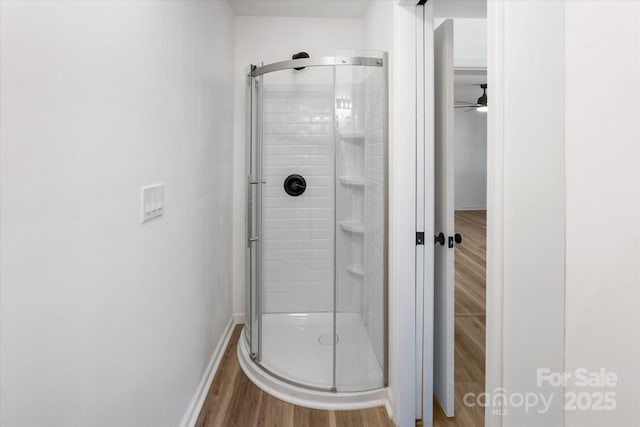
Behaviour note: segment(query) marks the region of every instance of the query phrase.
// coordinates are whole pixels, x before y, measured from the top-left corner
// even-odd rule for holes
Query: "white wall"
[[[363,29],[362,20],[356,19],[310,18],[236,16],[235,21],[235,71],[234,80],[235,84],[234,103],[234,192],[233,257],[234,261],[233,290],[233,309],[235,313],[245,313],[245,275],[244,264],[246,243],[244,218],[246,201],[245,134],[245,70],[249,64],[271,63],[290,59],[292,54],[306,50],[312,57],[325,56],[336,56],[336,49],[361,49],[363,45]],[[273,74],[268,77],[273,82]]]
[[[457,15],[453,15],[448,17],[454,19],[454,67],[458,69],[486,69],[487,65],[487,20],[483,18],[462,18]],[[433,21],[437,27],[448,18],[437,18]]]
[[[487,145],[487,114],[475,111],[465,111],[465,109],[456,109],[454,115],[454,139],[455,151],[454,156],[455,210],[471,210],[486,209]]]
[[[233,18],[227,2],[102,2],[2,1],[0,6],[1,234],[1,425],[24,426],[178,426],[231,314],[231,217],[232,178]],[[140,186],[158,182],[165,183],[166,215],[144,225],[140,224]]]
[[[489,1],[489,21],[496,32],[490,31],[490,47],[503,46],[502,58],[493,51],[488,68],[489,86],[496,101],[489,111],[489,145],[489,163],[500,169],[504,165],[504,176],[493,177],[489,185],[488,259],[487,286],[488,313],[487,326],[488,333],[487,376],[489,387],[501,386],[494,383],[494,374],[502,375],[502,387],[509,393],[557,393],[549,411],[543,414],[520,407],[509,406],[502,422],[503,427],[561,426],[563,418],[562,390],[536,386],[537,369],[542,367],[561,371],[564,365],[564,288],[565,180],[564,141],[565,133],[564,66],[564,3],[532,0],[523,2]],[[493,348],[494,341],[493,331],[501,328],[503,335],[502,348]],[[496,278],[503,276],[504,292],[496,298]],[[495,373],[494,356],[503,358]],[[499,138],[504,144],[504,151],[496,151]],[[503,310],[494,304],[497,299],[504,304]],[[502,314],[501,324],[493,323]],[[534,80],[545,84],[531,84]],[[491,407],[486,413],[491,418]],[[497,263],[495,256],[502,257]]]
[[[487,64],[487,19],[476,19],[454,18],[454,68],[486,68]]]
[[[640,392],[640,340],[636,325],[640,324],[640,198],[640,107],[637,101],[640,97],[640,3],[625,1],[582,1],[566,3],[566,156],[567,186],[566,371],[573,372],[580,367],[597,372],[602,368],[617,375],[618,381],[615,387],[600,388],[576,387],[572,381],[567,391],[582,393],[616,392],[616,411],[570,411],[566,413],[566,427],[627,426],[640,425],[640,414],[637,409]]]
[[[503,377],[507,391],[529,391],[555,394],[552,410],[544,415],[509,410],[503,421],[504,426],[552,425],[581,426],[632,426],[640,424],[636,401],[640,392],[640,339],[634,328],[640,321],[637,307],[640,296],[640,189],[639,106],[635,101],[640,95],[640,4],[632,1],[589,1],[541,2],[490,2],[490,20],[504,14],[504,56],[501,67],[489,66],[490,86],[496,89],[496,76],[503,76],[504,90],[492,99],[504,99],[504,129],[490,129],[490,136],[504,132],[505,196],[504,222],[505,260]],[[614,410],[563,410],[563,404],[574,402],[562,393],[582,393],[579,404],[598,403],[600,393],[614,392]],[[576,369],[599,373],[601,368],[617,376],[617,385],[606,387],[580,387],[577,383]],[[537,367],[570,374],[566,388],[534,387]]]
[[[434,16],[437,18],[486,18],[487,14],[487,0],[432,0],[434,8]]]

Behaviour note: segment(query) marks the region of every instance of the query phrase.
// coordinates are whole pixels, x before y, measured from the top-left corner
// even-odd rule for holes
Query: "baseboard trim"
[[[391,390],[390,388],[387,388],[387,398],[385,403],[384,406],[389,417],[393,420],[393,410]]]
[[[195,394],[189,405],[180,425],[182,427],[194,427],[197,420],[205,400],[208,391],[212,383],[221,361],[229,342],[234,329],[236,316],[232,314],[226,326],[224,334],[216,347],[204,372]]]
[[[234,322],[236,325],[239,324],[245,324],[246,322],[246,318],[244,313],[234,313],[233,316]]]

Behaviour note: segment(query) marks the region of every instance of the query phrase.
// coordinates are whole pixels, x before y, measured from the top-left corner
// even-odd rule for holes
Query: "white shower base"
[[[333,325],[333,313],[287,314],[278,313],[263,315],[262,344],[262,365],[270,371],[289,380],[309,386],[330,389],[333,385],[333,347],[332,343]],[[336,385],[339,391],[360,391],[378,388],[383,384],[382,370],[374,352],[369,336],[359,314],[355,313],[337,313]]]
[[[368,333],[358,313],[337,313],[338,342],[336,346],[336,387],[338,392],[318,391],[292,385],[288,380],[299,384],[329,390],[333,385],[333,347],[330,342],[333,329],[333,313],[287,314],[264,314],[262,321],[262,352],[261,363],[263,369],[250,359],[244,335],[238,346],[238,354],[242,370],[258,387],[280,399],[302,406],[321,409],[355,409],[383,405],[388,406],[387,390],[383,388],[383,372],[375,354]]]

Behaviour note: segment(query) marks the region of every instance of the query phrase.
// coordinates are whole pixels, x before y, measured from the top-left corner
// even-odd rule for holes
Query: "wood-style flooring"
[[[264,392],[252,383],[241,370],[237,358],[236,347],[243,325],[237,325],[207,395],[195,427],[251,427],[255,426],[276,427],[367,427],[371,426],[390,427],[394,425],[383,406],[362,410],[338,411],[327,411],[304,408],[279,400]]]
[[[485,363],[486,307],[485,303],[486,287],[486,211],[457,211],[455,219],[456,232],[461,234],[463,238],[462,244],[456,246],[455,263],[455,417],[447,419],[438,404],[434,401],[434,427],[484,427],[484,410],[480,407],[468,407],[462,402],[466,393],[484,393],[485,375]]]

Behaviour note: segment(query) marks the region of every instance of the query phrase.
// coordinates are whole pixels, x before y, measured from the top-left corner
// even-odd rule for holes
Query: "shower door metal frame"
[[[259,362],[261,352],[262,300],[259,296],[262,291],[262,244],[261,239],[262,231],[262,177],[262,78],[253,78],[249,73],[257,67],[250,64],[247,77],[249,109],[248,118],[249,129],[245,129],[246,133],[248,161],[247,166],[247,210],[246,214],[247,228],[247,246],[249,250],[247,266],[245,270],[247,275],[245,279],[249,289],[244,290],[249,293],[250,307],[247,320],[251,325],[248,340],[250,355],[251,359]],[[256,112],[254,116],[254,105]]]
[[[384,88],[383,93],[384,101],[384,112],[385,118],[383,124],[383,144],[384,166],[384,187],[383,191],[384,197],[384,222],[383,245],[383,296],[384,300],[383,307],[383,346],[384,352],[383,375],[383,383],[384,387],[388,387],[389,383],[389,283],[389,198],[389,128],[388,124],[389,118],[389,83],[388,52],[382,52],[383,64]]]
[[[383,139],[384,166],[384,205],[383,268],[383,349],[384,355],[382,388],[388,387],[389,355],[388,299],[389,292],[388,279],[389,205],[388,114],[388,54],[384,51],[381,57],[343,56],[295,59],[263,65],[250,65],[247,70],[247,78],[251,93],[249,109],[251,127],[248,142],[249,156],[256,156],[255,166],[250,157],[248,172],[247,243],[250,253],[250,264],[255,254],[256,262],[256,271],[246,281],[249,285],[251,313],[248,317],[252,323],[249,346],[251,358],[256,365],[271,376],[288,384],[310,390],[336,393],[336,357],[334,341],[333,386],[329,388],[312,386],[294,381],[275,373],[263,366],[261,362],[262,346],[262,316],[263,312],[262,291],[262,187],[265,182],[262,177],[263,167],[262,145],[263,81],[262,76],[272,72],[297,68],[327,66],[334,67],[334,99],[335,97],[335,66],[355,66],[378,67],[383,68],[384,84],[383,92],[384,106]],[[336,320],[337,306],[335,301],[337,285],[335,278],[336,265],[334,260],[334,337],[336,333]],[[255,116],[252,112],[255,104]],[[336,226],[334,217],[334,234]],[[334,215],[336,208],[334,200]],[[332,105],[335,107],[335,98]],[[251,271],[252,265],[247,270]]]
[[[386,68],[386,58],[362,57],[356,56],[352,57],[342,56],[335,56],[333,57],[303,58],[284,61],[269,64],[258,67],[252,68],[251,76],[255,77],[276,71],[305,67],[330,66],[363,66],[382,67]]]

